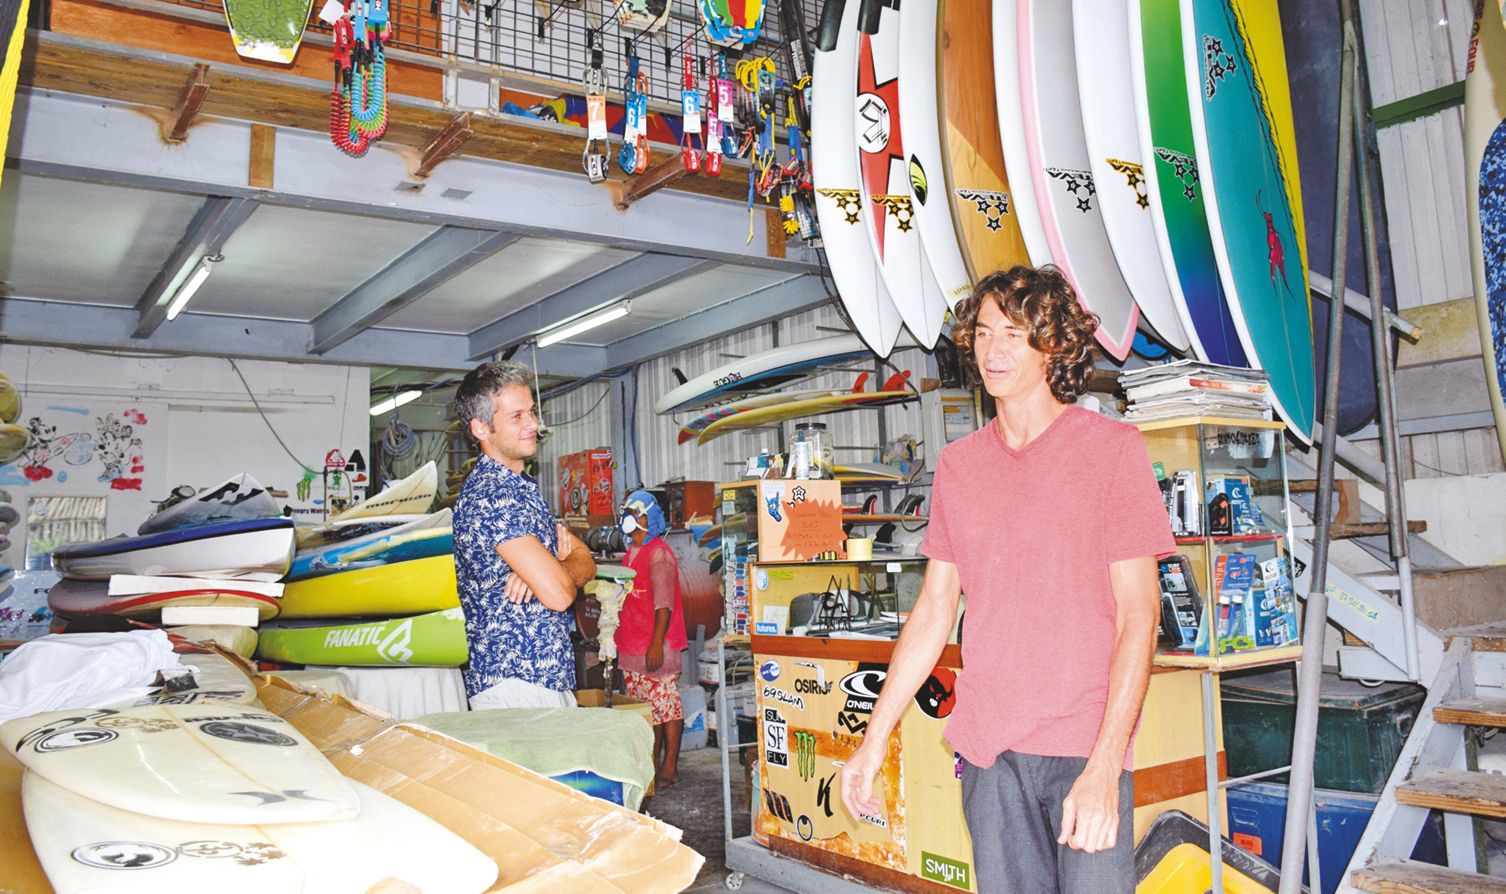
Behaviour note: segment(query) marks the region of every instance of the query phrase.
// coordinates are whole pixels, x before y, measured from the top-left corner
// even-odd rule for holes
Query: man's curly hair
[[[984,276],[954,309],[953,340],[973,381],[982,381],[974,351],[974,336],[979,312],[987,300],[993,302],[1010,321],[1026,330],[1028,343],[1035,349],[1047,355],[1047,382],[1054,399],[1065,404],[1072,404],[1085,391],[1093,363],[1094,334],[1099,324],[1099,317],[1082,306],[1073,287],[1059,269],[1052,265],[1033,268],[1022,264]]]

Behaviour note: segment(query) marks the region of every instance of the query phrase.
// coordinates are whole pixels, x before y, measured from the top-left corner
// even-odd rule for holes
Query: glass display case
[[[1283,424],[1278,422],[1197,417],[1144,423],[1140,427],[1161,488],[1178,553],[1158,562],[1162,599],[1160,663],[1181,664],[1187,659],[1221,662],[1235,656],[1270,658],[1299,650],[1299,631],[1288,547],[1290,532]]]

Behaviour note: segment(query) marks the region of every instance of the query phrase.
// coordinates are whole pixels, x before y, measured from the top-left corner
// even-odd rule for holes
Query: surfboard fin
[[[671,372],[675,377],[679,385],[684,385],[688,380],[685,374],[681,370],[676,367],[671,367]]]

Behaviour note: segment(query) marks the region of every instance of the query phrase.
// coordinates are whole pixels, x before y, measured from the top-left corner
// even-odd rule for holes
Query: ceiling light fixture
[[[418,390],[407,390],[396,393],[391,397],[372,406],[369,412],[372,417],[381,415],[413,401],[420,397],[423,392]]]
[[[169,303],[166,310],[166,319],[170,321],[174,320],[202,286],[212,271],[211,263],[222,260],[220,255],[205,255]]]
[[[624,301],[548,331],[537,338],[537,346],[541,348],[560,342],[607,323],[627,316],[631,309],[631,301]]]

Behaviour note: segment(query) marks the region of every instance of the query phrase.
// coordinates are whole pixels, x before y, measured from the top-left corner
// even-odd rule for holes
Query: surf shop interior
[[[923,578],[932,482],[941,449],[994,423],[995,409],[954,347],[951,311],[984,275],[1018,264],[1057,266],[1100,320],[1084,408],[1141,429],[1177,548],[1159,560],[1159,640],[1133,755],[1136,891],[1506,891],[1506,754],[1492,737],[1506,721],[1506,242],[1506,26],[1495,0],[751,0],[19,0],[0,6],[0,740],[0,888],[10,891],[373,890],[384,883],[445,892],[984,891],[961,804],[961,759],[944,736],[963,663],[961,618],[894,735],[879,777],[883,815],[851,816],[840,803],[838,772],[862,739]],[[553,514],[591,550],[599,570],[569,610],[578,710],[468,710],[451,512],[479,453],[450,406],[462,376],[491,359],[528,367],[541,426],[530,470]],[[678,778],[657,774],[652,705],[625,692],[613,630],[629,591],[621,510],[638,489],[654,494],[678,565],[684,627]]]

